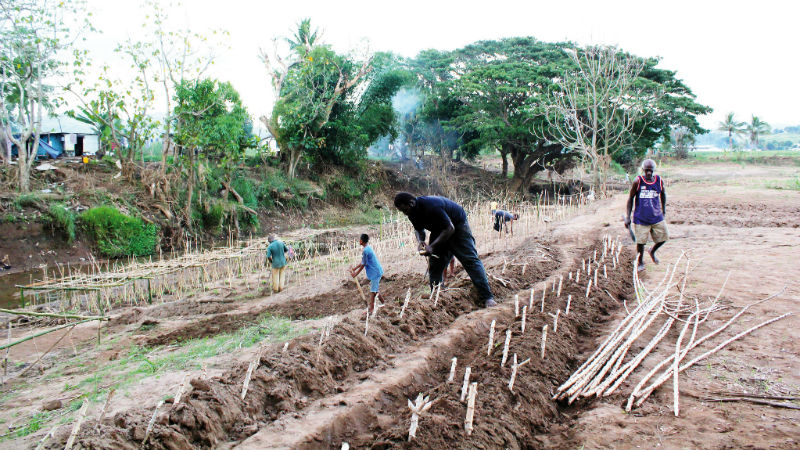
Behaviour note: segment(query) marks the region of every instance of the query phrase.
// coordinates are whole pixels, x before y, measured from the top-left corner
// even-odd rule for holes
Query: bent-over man
[[[638,257],[638,271],[644,270],[645,266],[643,258],[645,245],[650,235],[655,245],[648,252],[656,265],[660,260],[655,256],[656,251],[668,240],[668,231],[666,226],[665,215],[666,195],[663,181],[660,176],[654,174],[657,164],[651,159],[645,159],[642,164],[642,171],[644,175],[637,176],[632,185],[626,207],[627,214],[625,221],[626,226],[631,226],[631,213],[633,208],[633,227]]]
[[[506,211],[502,210],[496,210],[494,213],[495,222],[494,223],[494,230],[500,232],[504,229],[508,235],[509,228],[512,236],[513,234],[513,222],[519,218],[519,214]]]
[[[484,267],[478,255],[464,209],[459,205],[447,198],[435,196],[422,196],[418,197],[406,192],[400,192],[395,196],[394,205],[408,217],[415,229],[415,235],[419,243],[418,248],[423,256],[429,256],[429,280],[431,288],[442,282],[443,272],[453,256],[457,258],[472,281],[484,306],[489,307],[496,305],[488,281]],[[425,243],[425,229],[430,232],[429,243]]]

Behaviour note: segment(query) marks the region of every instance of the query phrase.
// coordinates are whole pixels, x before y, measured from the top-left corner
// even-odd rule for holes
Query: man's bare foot
[[[644,263],[640,263],[639,265],[638,263],[637,271],[640,272],[644,271],[645,269],[645,265]]]
[[[651,248],[648,252],[651,257],[651,258],[656,265],[657,265],[661,262],[660,261],[655,255],[653,250],[655,249]]]

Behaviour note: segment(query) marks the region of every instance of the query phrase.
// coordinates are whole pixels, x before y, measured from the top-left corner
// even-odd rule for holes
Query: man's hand
[[[431,256],[433,253],[432,247],[429,245],[421,243],[420,248],[420,254],[424,256]]]
[[[631,223],[631,219],[629,216],[624,218],[624,223],[626,228],[629,228]]]

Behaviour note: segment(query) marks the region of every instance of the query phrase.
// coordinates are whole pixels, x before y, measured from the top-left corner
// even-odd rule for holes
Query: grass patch
[[[77,387],[84,388],[112,379],[112,387],[121,388],[151,376],[156,376],[169,371],[200,368],[202,360],[225,353],[230,353],[238,349],[247,348],[265,341],[271,342],[287,340],[306,333],[307,329],[295,327],[289,318],[263,315],[255,325],[242,328],[234,332],[215,336],[189,340],[179,343],[176,350],[166,353],[161,353],[164,347],[149,348],[138,346],[132,346],[126,355],[108,365],[97,370],[95,374],[79,382]],[[96,390],[94,394],[101,394],[105,390]]]
[[[792,180],[776,181],[766,181],[765,187],[769,189],[784,190],[789,190],[800,191],[800,176],[799,176]]]
[[[80,226],[96,244],[103,255],[111,257],[130,256],[145,256],[154,253],[158,241],[158,226],[154,224],[145,224],[141,219],[125,215],[112,206],[99,206],[83,212],[79,217]]]
[[[62,234],[67,242],[71,244],[75,239],[76,232],[75,215],[61,204],[54,204],[50,206],[44,219],[46,223],[54,232],[58,232]]]
[[[766,150],[764,151],[739,151],[717,152],[691,152],[689,155],[689,161],[693,162],[704,163],[721,162],[755,164],[778,165],[783,165],[787,163],[800,166],[800,150]]]
[[[376,225],[381,224],[385,217],[381,210],[369,205],[362,205],[361,207],[357,207],[355,211],[343,212],[335,210],[331,210],[324,212],[319,224],[320,228],[338,227],[356,225]]]

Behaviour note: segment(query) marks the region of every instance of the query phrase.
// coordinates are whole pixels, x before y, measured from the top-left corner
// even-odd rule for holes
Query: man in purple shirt
[[[669,238],[665,220],[666,195],[663,181],[660,176],[654,174],[657,164],[651,159],[646,159],[642,164],[643,176],[638,176],[632,185],[626,207],[627,215],[625,221],[626,228],[631,226],[631,213],[635,205],[635,211],[633,215],[633,223],[635,239],[637,245],[638,263],[637,271],[641,271],[645,269],[643,258],[645,245],[649,234],[652,238],[654,245],[648,252],[656,265],[660,262],[655,253]]]

